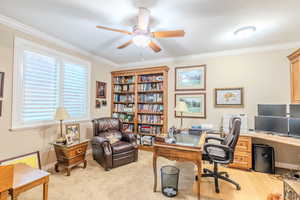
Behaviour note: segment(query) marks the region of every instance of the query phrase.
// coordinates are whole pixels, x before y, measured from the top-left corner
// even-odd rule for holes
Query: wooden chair
[[[9,165],[7,166],[0,166],[0,200],[7,200],[8,196],[8,190],[12,188],[13,182],[13,173],[14,167],[13,165]]]

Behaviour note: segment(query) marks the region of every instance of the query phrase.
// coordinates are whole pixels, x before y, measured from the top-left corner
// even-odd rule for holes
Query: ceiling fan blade
[[[183,30],[176,30],[172,31],[160,31],[151,33],[153,34],[153,37],[157,38],[161,38],[176,37],[183,37],[185,35],[185,31]]]
[[[124,30],[117,29],[101,26],[96,26],[96,28],[107,30],[121,33],[131,35],[132,33],[128,31]]]
[[[138,23],[138,28],[141,30],[148,31],[148,29],[150,18],[150,10],[149,10],[146,8],[141,7],[139,8]]]
[[[122,45],[117,47],[118,49],[122,49],[130,45],[131,43],[132,45],[132,40],[129,41]]]
[[[161,51],[161,49],[157,44],[152,41],[151,41],[148,45],[151,49],[157,53]]]

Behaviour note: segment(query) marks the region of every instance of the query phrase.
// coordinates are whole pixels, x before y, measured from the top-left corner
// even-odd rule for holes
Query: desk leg
[[[153,156],[153,164],[154,178],[154,186],[153,191],[156,192],[157,184],[157,156],[155,151],[154,149]]]
[[[200,162],[197,163],[198,173],[197,188],[197,192],[198,200],[200,200],[200,185],[201,179],[202,167],[202,163]]]
[[[43,184],[43,200],[48,200],[48,182],[47,182]]]

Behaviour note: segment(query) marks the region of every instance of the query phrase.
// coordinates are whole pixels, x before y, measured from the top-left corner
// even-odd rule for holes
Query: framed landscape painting
[[[185,102],[188,110],[187,112],[183,112],[182,115],[183,118],[206,118],[206,94],[204,93],[183,93],[181,94],[175,94],[175,107],[180,101]],[[180,118],[181,116],[181,114],[180,113],[175,111],[175,117]]]
[[[232,108],[240,108],[244,106],[244,92],[243,88],[216,88],[215,91],[215,107],[220,107],[227,108],[225,107]]]
[[[206,88],[206,65],[200,65],[196,66],[184,67],[179,67],[175,68],[175,90],[178,91],[186,91],[205,90]]]

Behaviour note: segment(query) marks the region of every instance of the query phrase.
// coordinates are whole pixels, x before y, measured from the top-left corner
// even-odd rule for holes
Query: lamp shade
[[[177,106],[176,105],[175,111],[180,112],[187,112],[188,110],[186,103],[182,101],[180,101]]]
[[[58,108],[57,109],[55,115],[55,120],[65,120],[69,118],[70,118],[70,116],[68,112],[65,108],[61,107],[60,107]]]

